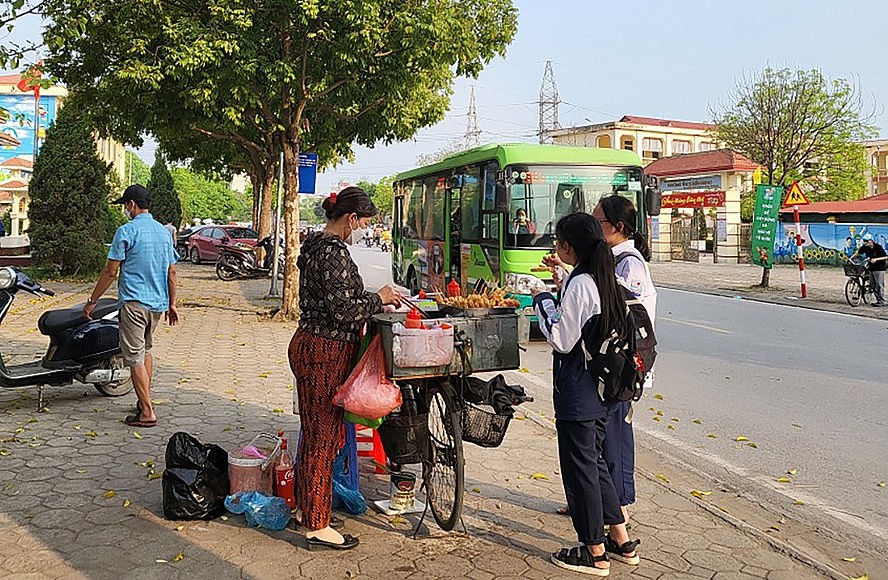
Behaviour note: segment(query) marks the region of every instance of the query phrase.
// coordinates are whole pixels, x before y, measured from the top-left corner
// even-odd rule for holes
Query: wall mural
[[[803,253],[805,262],[810,264],[841,265],[847,262],[849,257],[862,245],[862,236],[867,233],[872,234],[875,242],[888,249],[888,224],[839,224],[821,223],[811,224],[801,223],[801,235],[803,239]],[[794,223],[779,223],[775,239],[773,258],[776,264],[793,264],[797,262],[795,239],[796,227]]]

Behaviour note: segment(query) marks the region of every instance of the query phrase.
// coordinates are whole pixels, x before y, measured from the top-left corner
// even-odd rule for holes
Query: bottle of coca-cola
[[[280,459],[275,469],[275,492],[277,496],[283,498],[291,509],[295,509],[296,505],[295,496],[295,479],[294,466],[290,455],[287,448],[287,441],[285,438],[282,443]]]

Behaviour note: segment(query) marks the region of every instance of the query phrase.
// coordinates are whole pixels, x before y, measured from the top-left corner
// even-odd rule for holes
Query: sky
[[[417,158],[464,139],[470,90],[474,86],[482,142],[536,142],[539,92],[546,61],[551,60],[560,97],[559,120],[563,127],[611,121],[628,114],[691,121],[708,121],[739,80],[766,67],[819,68],[827,77],[850,79],[860,87],[866,112],[875,111],[875,126],[888,135],[888,82],[884,62],[886,44],[883,24],[888,21],[888,3],[883,0],[852,0],[845,2],[818,0],[750,0],[743,2],[716,0],[638,0],[631,2],[588,0],[513,0],[519,11],[519,30],[505,56],[494,59],[476,79],[456,79],[448,117],[435,126],[419,131],[413,140],[371,148],[355,147],[354,162],[341,164],[318,176],[317,193],[329,193],[341,181],[373,180],[415,167]],[[154,146],[150,142],[138,152],[148,163],[153,162]],[[33,34],[39,24],[30,22],[15,34]]]

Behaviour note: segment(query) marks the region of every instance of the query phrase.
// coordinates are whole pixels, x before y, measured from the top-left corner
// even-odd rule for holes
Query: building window
[[[672,143],[672,155],[688,154],[692,152],[692,145],[690,141],[680,140],[674,140]]]
[[[698,152],[705,152],[709,151],[716,150],[716,145],[712,142],[700,142],[698,146]]]
[[[661,139],[648,138],[644,138],[642,144],[642,156],[646,159],[658,159],[662,156],[663,146]]]
[[[612,147],[610,135],[602,135],[597,137],[596,146],[600,148],[610,148]]]
[[[634,138],[627,136],[623,136],[621,143],[621,148],[625,150],[634,151]]]

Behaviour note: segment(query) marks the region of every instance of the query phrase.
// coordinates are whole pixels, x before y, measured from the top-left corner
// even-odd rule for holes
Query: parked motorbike
[[[48,385],[55,386],[72,384],[75,380],[81,383],[93,385],[102,395],[115,397],[127,394],[133,389],[129,368],[124,366],[119,344],[118,300],[111,298],[99,299],[93,312],[93,319],[84,318],[82,303],[71,308],[45,311],[38,319],[38,330],[49,338],[50,343],[44,356],[39,360],[7,367],[0,354],[0,388],[13,388],[35,386],[38,390],[38,411],[44,408],[43,388]],[[0,268],[0,323],[8,312],[18,291],[24,291],[35,295],[54,296],[53,292],[43,287],[15,267]]]
[[[267,237],[257,243],[256,247],[245,244],[236,244],[219,247],[219,256],[216,266],[216,274],[222,281],[229,281],[241,278],[258,278],[270,275],[274,257],[272,237]],[[278,276],[282,279],[284,268],[284,251],[281,247],[278,263]],[[258,248],[264,249],[265,257],[262,263],[258,264]]]

